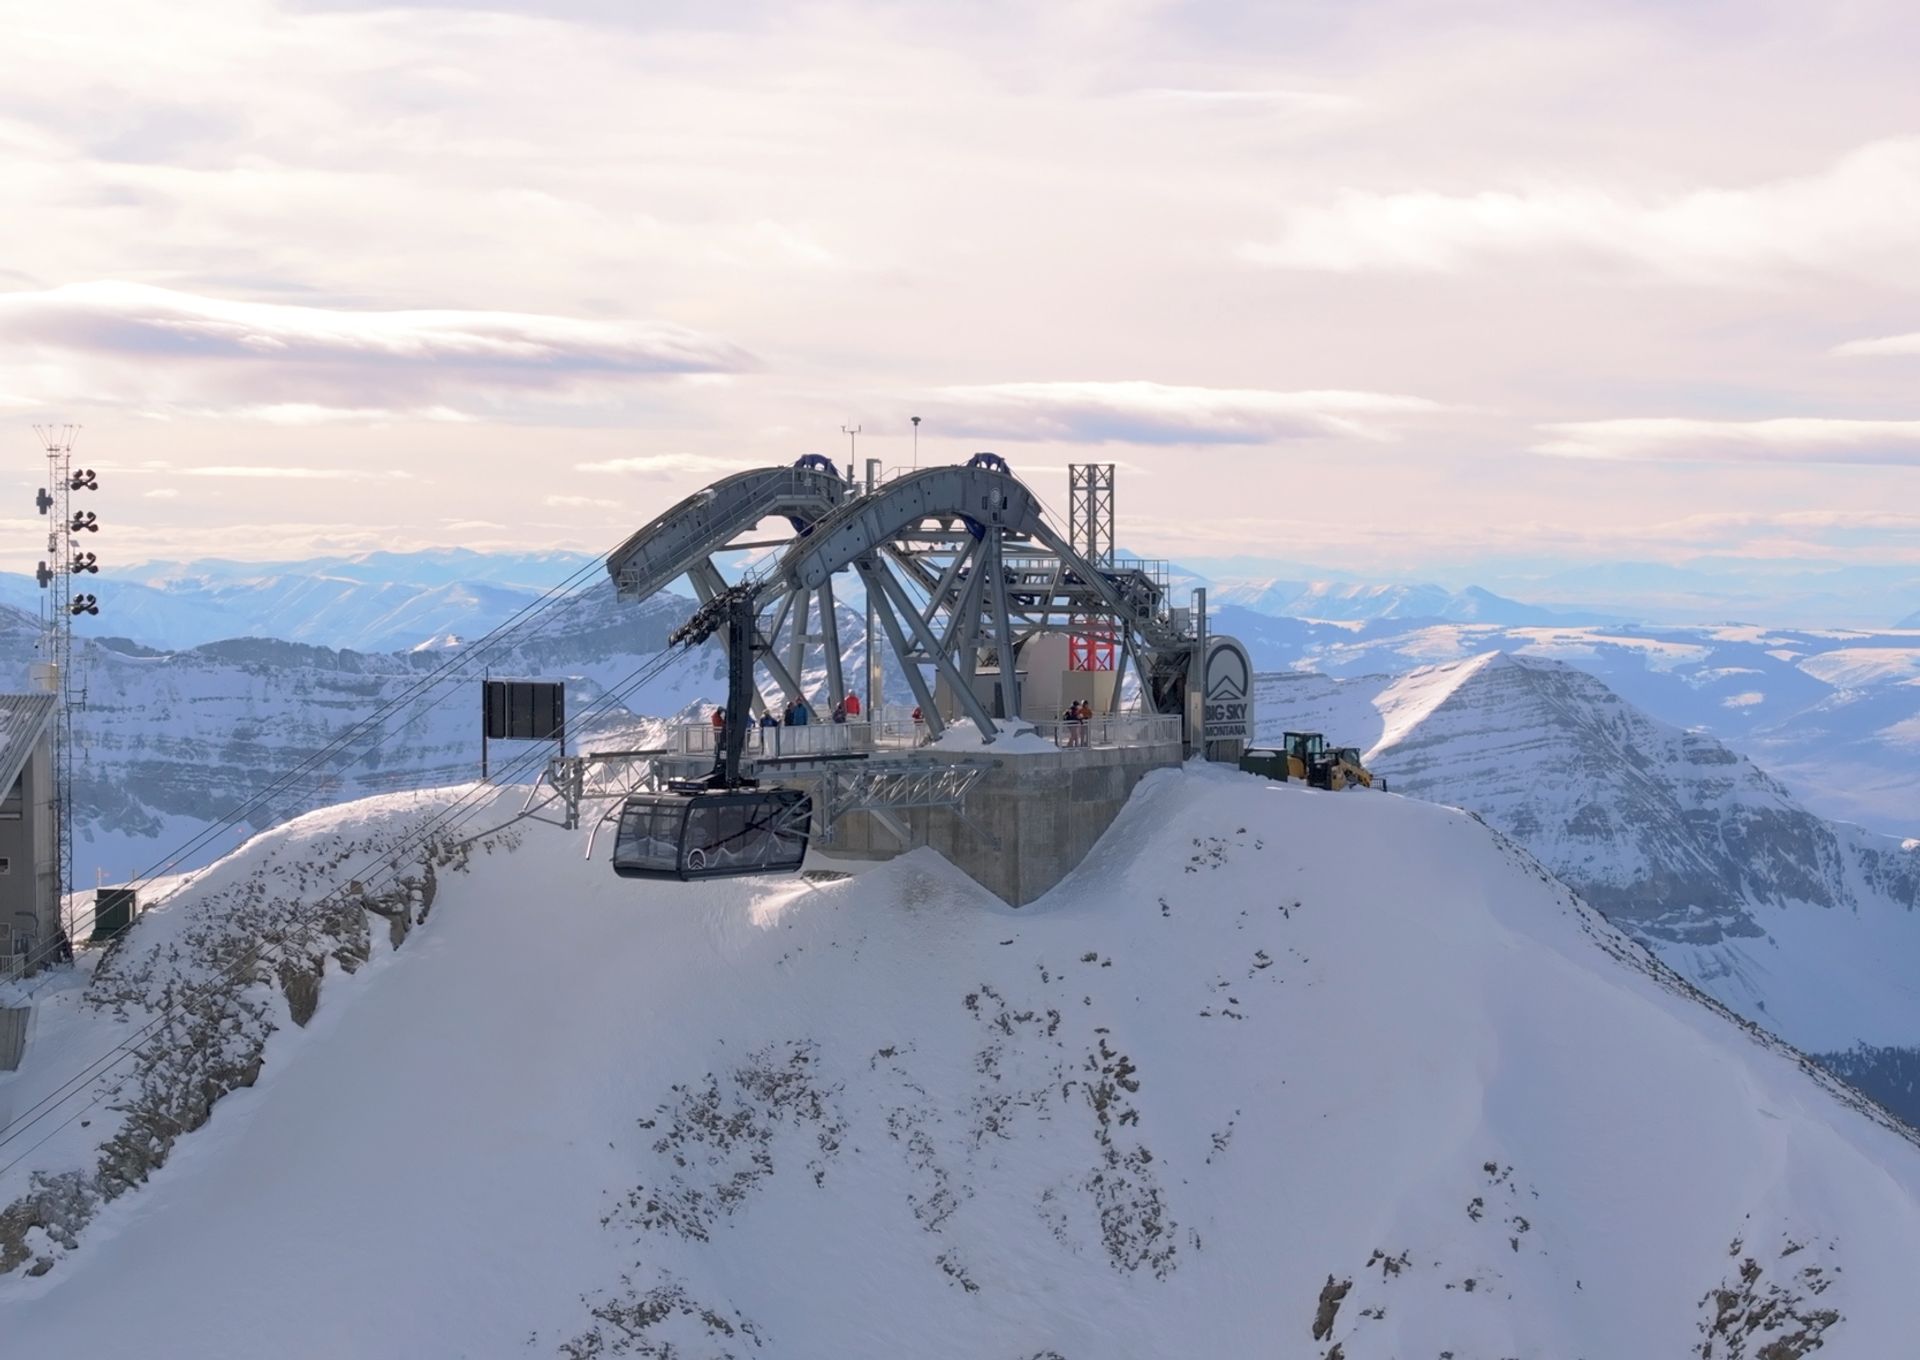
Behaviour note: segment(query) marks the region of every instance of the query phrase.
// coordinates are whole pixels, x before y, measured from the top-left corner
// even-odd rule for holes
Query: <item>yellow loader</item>
[[[1374,777],[1364,766],[1358,748],[1329,746],[1323,733],[1285,732],[1282,743],[1287,759],[1289,778],[1300,779],[1311,787],[1338,790],[1352,786],[1373,787]]]

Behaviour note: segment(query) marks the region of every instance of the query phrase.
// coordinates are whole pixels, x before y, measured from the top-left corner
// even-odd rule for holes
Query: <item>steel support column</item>
[[[907,682],[916,699],[930,735],[937,738],[945,728],[937,709],[933,694],[929,691],[917,665],[908,658],[908,645],[892,606],[880,583],[887,578],[886,569],[864,558],[855,563],[871,604],[878,616],[896,655],[901,661]]]

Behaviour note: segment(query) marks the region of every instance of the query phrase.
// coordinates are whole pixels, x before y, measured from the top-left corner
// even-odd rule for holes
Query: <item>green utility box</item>
[[[1282,783],[1288,780],[1288,759],[1285,751],[1277,748],[1257,748],[1250,748],[1241,755],[1238,764],[1239,770]]]
[[[97,942],[112,939],[130,927],[138,908],[137,890],[130,888],[101,888],[96,891],[95,909],[91,940]]]

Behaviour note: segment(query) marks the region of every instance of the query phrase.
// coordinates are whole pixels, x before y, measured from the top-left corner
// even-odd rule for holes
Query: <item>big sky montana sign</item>
[[[1230,637],[1214,637],[1209,640],[1204,676],[1203,698],[1204,710],[1203,734],[1206,741],[1251,741],[1253,737],[1252,674],[1249,657],[1242,645]]]

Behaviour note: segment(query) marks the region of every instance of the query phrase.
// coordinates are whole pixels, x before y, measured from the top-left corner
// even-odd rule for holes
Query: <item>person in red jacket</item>
[[[849,692],[845,699],[845,707],[848,720],[858,719],[861,713],[861,705],[857,693]]]

